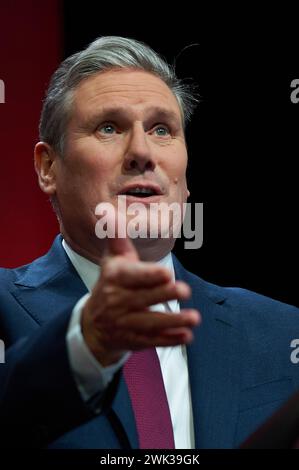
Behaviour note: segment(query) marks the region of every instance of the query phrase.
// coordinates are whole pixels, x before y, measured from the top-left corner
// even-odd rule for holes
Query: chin
[[[173,248],[176,240],[171,238],[165,239],[161,238],[157,239],[149,238],[137,238],[132,240],[133,243],[138,253],[139,257],[141,261],[146,261],[155,262],[160,260],[166,256]]]

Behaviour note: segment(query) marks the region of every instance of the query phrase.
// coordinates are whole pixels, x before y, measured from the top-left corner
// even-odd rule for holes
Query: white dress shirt
[[[170,411],[173,428],[175,444],[176,449],[194,449],[194,433],[193,418],[187,361],[186,346],[179,345],[175,347],[156,347],[159,359]],[[75,306],[72,313],[67,334],[67,346],[71,366],[77,386],[84,401],[88,401],[93,397],[102,393],[112,380],[114,375],[123,365],[131,354],[130,351],[117,363],[107,367],[101,366],[89,349],[84,340],[81,329],[81,317],[82,309],[90,295],[88,293],[79,300]],[[100,267],[73,251],[69,245],[63,239],[62,244],[75,269],[90,293],[100,275]],[[163,312],[168,311],[178,313],[180,308],[177,300],[172,300],[162,304],[158,304],[150,307],[150,309]],[[159,261],[159,264],[169,269],[175,279],[174,267],[170,252],[166,257]]]

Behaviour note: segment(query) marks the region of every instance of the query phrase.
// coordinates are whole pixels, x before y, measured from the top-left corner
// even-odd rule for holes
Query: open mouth
[[[133,196],[143,198],[145,198],[157,195],[157,192],[154,190],[146,188],[142,188],[142,189],[137,188],[125,192],[124,194],[128,196]]]
[[[156,187],[152,185],[151,186],[147,186],[131,185],[132,186],[123,189],[119,194],[122,195],[130,196],[139,198],[143,198],[143,199],[155,196],[158,196],[162,194],[162,192],[159,187]]]

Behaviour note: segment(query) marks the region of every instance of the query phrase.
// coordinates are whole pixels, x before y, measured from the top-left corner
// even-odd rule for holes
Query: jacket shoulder
[[[228,310],[232,310],[234,318],[238,317],[255,320],[255,319],[268,321],[276,317],[281,320],[282,316],[286,319],[294,320],[297,323],[299,319],[299,308],[250,290],[239,287],[235,287],[221,286],[207,281],[201,278],[197,275],[187,270],[175,259],[175,268],[180,278],[182,278],[191,285],[193,292],[195,291],[199,296],[204,295],[214,302],[220,304]]]

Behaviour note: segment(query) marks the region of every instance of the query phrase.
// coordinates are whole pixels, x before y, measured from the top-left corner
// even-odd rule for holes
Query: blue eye
[[[158,126],[155,130],[155,131],[157,134],[157,135],[162,137],[165,136],[169,135],[169,133],[170,133],[168,128],[164,126]]]
[[[102,132],[106,134],[112,134],[116,131],[113,125],[109,124],[106,124],[102,126],[98,129]]]

